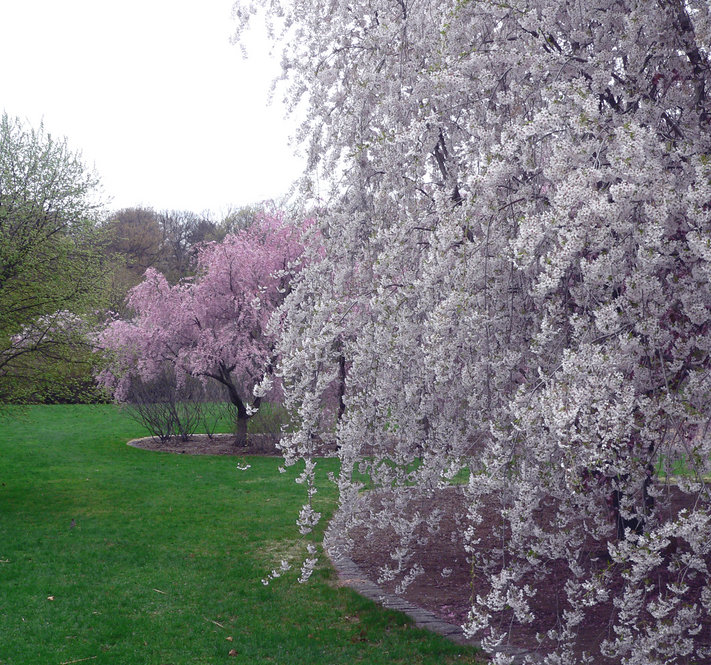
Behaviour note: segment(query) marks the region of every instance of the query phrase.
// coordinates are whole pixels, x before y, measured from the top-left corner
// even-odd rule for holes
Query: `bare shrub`
[[[146,381],[137,376],[132,379],[126,401],[126,407],[130,416],[147,428],[153,436],[165,442],[176,436],[183,441],[188,440],[200,427],[205,428],[209,435],[213,434],[219,421],[225,412],[225,403],[219,401],[220,396],[208,391],[202,383],[194,377],[187,376],[179,382],[172,367],[166,364],[156,378]]]

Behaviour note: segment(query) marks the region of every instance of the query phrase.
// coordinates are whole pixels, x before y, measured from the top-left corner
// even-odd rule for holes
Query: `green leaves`
[[[37,130],[26,128],[20,120],[3,115],[0,121],[0,398],[18,398],[18,389],[42,368],[32,366],[42,359],[40,364],[70,357],[67,335],[56,335],[55,320],[60,313],[82,314],[95,311],[100,304],[103,291],[103,267],[100,255],[100,235],[95,225],[98,203],[94,196],[98,182],[96,176],[84,167],[78,154],[69,149],[65,140],[57,141],[41,127]]]

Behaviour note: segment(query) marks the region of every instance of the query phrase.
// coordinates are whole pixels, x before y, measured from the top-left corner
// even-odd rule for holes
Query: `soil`
[[[276,446],[279,439],[277,435],[265,434],[253,434],[248,436],[247,445],[240,445],[236,443],[234,434],[215,434],[211,436],[201,434],[192,436],[186,440],[176,436],[166,441],[162,441],[156,437],[146,437],[129,441],[127,445],[147,450],[181,454],[202,455],[231,455],[235,456],[256,455],[278,456],[282,454]]]
[[[235,434],[214,434],[210,436],[203,434],[196,434],[186,439],[176,437],[163,441],[155,437],[146,437],[129,441],[127,445],[147,450],[180,454],[205,455],[226,455],[241,456],[252,455],[281,456],[282,452],[277,446],[280,437],[276,434],[249,434],[246,446],[236,443]],[[315,450],[319,457],[330,456],[334,454],[333,448],[324,444]]]
[[[473,597],[486,595],[490,590],[483,575],[478,578],[462,542],[462,515],[467,514],[464,493],[454,487],[435,491],[426,499],[408,504],[408,511],[419,511],[421,515],[428,515],[434,505],[444,513],[435,538],[430,537],[421,545],[415,543],[413,561],[418,561],[425,570],[406,589],[402,596],[413,603],[428,610],[449,623],[464,625]],[[512,627],[506,646],[531,652],[544,652],[552,643],[544,637],[546,632],[559,626],[558,617],[567,606],[563,586],[570,572],[566,561],[558,560],[547,564],[545,572],[540,565],[535,579],[523,580],[538,588],[537,595],[529,601],[535,617],[534,622],[526,625],[512,625],[513,612],[509,610],[495,614],[492,623],[503,632]],[[383,528],[369,534],[364,527],[351,533],[354,544],[349,556],[366,576],[388,592],[394,592],[399,579],[389,582],[379,580],[383,565],[395,566],[390,554],[398,544],[391,529]],[[598,650],[603,639],[614,639],[612,625],[616,615],[613,603],[609,601],[587,609],[584,622],[579,629],[576,654],[579,658],[583,650],[594,657],[593,665],[609,665],[615,661],[603,657]],[[501,506],[493,502],[481,509],[483,520],[475,529],[473,539],[479,539],[482,553],[501,546]],[[609,558],[606,543],[591,540],[583,545],[582,566],[588,575],[619,567]],[[676,515],[681,508],[693,508],[695,496],[681,493],[676,487],[670,487],[671,511]],[[686,578],[689,590],[684,598],[698,600],[705,579],[698,575],[695,579]],[[707,617],[699,634],[694,637],[695,644],[711,646],[711,621]],[[658,566],[656,574],[649,575],[663,591],[671,580],[664,566]],[[536,517],[539,524],[550,523],[555,514],[555,506],[550,505],[541,507]],[[682,556],[684,548],[680,542],[671,544],[664,552],[665,558]],[[618,573],[616,587],[608,585],[611,597],[622,591],[622,582]],[[615,530],[611,519],[609,539],[614,542]],[[711,570],[711,556],[707,556],[706,565]],[[444,576],[443,569],[451,569]]]
[[[434,504],[444,512],[439,531],[417,550],[415,557],[423,566],[425,573],[416,577],[402,595],[405,599],[452,624],[465,623],[472,597],[488,593],[484,578],[473,578],[471,560],[463,547],[461,515],[466,511],[463,493],[455,488],[434,491],[426,500],[409,507],[426,515]],[[536,618],[534,623],[514,627],[510,634],[508,645],[529,650],[546,647],[546,640],[539,645],[537,638],[556,626],[557,615],[565,606],[562,582],[568,573],[566,562],[560,561],[548,564],[545,576],[549,583],[538,573],[535,582],[539,590],[530,603]],[[152,450],[188,454],[232,455],[281,455],[276,446],[277,438],[271,435],[251,435],[246,446],[236,447],[233,435],[216,435],[212,438],[201,435],[186,441],[161,442],[151,438],[132,441],[129,445]],[[394,592],[398,579],[388,582],[379,580],[383,566],[394,565],[390,555],[397,543],[391,530],[384,528],[370,533],[364,530],[352,532],[354,546],[349,555],[364,576],[388,592]],[[602,665],[614,662],[601,656],[598,647],[603,639],[613,637],[612,628],[615,611],[611,601],[596,606],[593,611],[588,610],[579,634],[579,647],[595,656],[594,665]],[[483,510],[483,520],[473,537],[480,539],[481,551],[489,551],[500,544],[500,506],[492,504]],[[607,569],[612,565],[604,543],[589,542],[583,548],[587,556],[583,564],[588,571]],[[672,511],[691,506],[692,498],[671,487]],[[711,645],[711,621],[705,620],[701,631],[694,639],[697,644]],[[499,612],[494,618],[500,627],[507,628],[511,625],[511,610]],[[698,599],[701,584],[706,580],[690,580],[688,595]],[[538,519],[544,522],[554,514],[554,507],[550,505],[539,510]],[[667,580],[660,567],[659,583],[664,588]],[[668,556],[676,556],[675,545],[669,548]],[[711,556],[706,563],[711,569]],[[615,535],[611,524],[611,538]]]

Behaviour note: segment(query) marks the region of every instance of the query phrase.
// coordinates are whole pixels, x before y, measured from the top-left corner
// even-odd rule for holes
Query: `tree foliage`
[[[219,222],[215,221],[209,213],[199,214],[190,211],[170,210],[156,211],[152,208],[138,207],[126,208],[112,212],[101,226],[107,237],[105,252],[111,264],[110,306],[113,311],[125,314],[125,301],[128,291],[142,281],[148,268],[153,268],[163,274],[172,285],[195,273],[198,246],[202,243],[223,240],[226,236],[248,228],[258,220],[262,213],[261,208],[254,206],[227,210]]]
[[[305,98],[309,113],[301,131],[312,156],[304,191],[320,198],[318,225],[324,247],[308,264],[285,303],[280,371],[302,428],[290,438],[287,462],[308,454],[320,419],[320,397],[347,363],[345,410],[338,426],[341,504],[331,548],[347,548],[348,527],[361,519],[390,523],[401,540],[390,574],[406,581],[421,570],[407,548],[423,524],[436,531],[437,510],[405,519],[404,506],[454,477],[463,468],[469,472],[467,521],[474,527],[487,500],[501,504],[501,550],[481,552],[471,539],[475,529],[461,528],[476,570],[488,590],[475,594],[467,629],[494,651],[507,633],[492,618],[506,610],[508,624],[533,620],[530,599],[554,563],[564,563],[559,610],[543,635],[549,663],[583,661],[575,640],[587,613],[613,594],[611,629],[600,649],[610,658],[627,663],[672,663],[711,656],[695,635],[711,614],[709,575],[709,461],[711,277],[711,100],[709,96],[710,8],[704,0],[497,3],[469,0],[268,0],[236,6],[242,31],[262,5],[274,28],[291,38],[282,58],[291,97]],[[671,509],[656,472],[683,458],[687,474],[678,489],[698,495],[687,513]],[[591,540],[606,547],[611,564],[600,572],[586,565],[586,548]],[[376,487],[396,488],[391,501],[359,496],[358,470]],[[555,506],[554,524],[538,524],[535,511],[542,505]],[[299,520],[306,533],[319,517],[307,504]]]
[[[89,314],[99,306],[103,292],[103,271],[96,220],[98,206],[95,196],[97,181],[93,173],[87,170],[77,153],[70,150],[65,140],[56,140],[40,126],[37,130],[29,129],[20,121],[4,114],[0,120],[0,394],[2,398],[18,400],[34,392],[36,376],[49,375],[73,354],[77,338],[64,323],[76,315]]]
[[[224,386],[237,412],[237,441],[245,442],[248,418],[257,410],[267,388],[255,396],[254,389],[266,379],[268,384],[276,360],[273,335],[268,328],[270,317],[283,299],[292,272],[298,270],[302,247],[300,239],[301,230],[277,216],[263,216],[249,228],[227,236],[222,242],[205,243],[198,248],[196,276],[172,286],[162,274],[151,268],[146,273],[144,281],[129,292],[128,305],[135,315],[130,319],[116,319],[100,335],[100,345],[112,354],[112,362],[99,378],[120,402],[128,397],[133,379],[149,382],[163,373],[167,362],[172,366],[180,386],[182,377],[190,376],[217,381]]]

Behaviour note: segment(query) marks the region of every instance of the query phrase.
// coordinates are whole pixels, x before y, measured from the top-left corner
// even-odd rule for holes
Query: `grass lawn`
[[[58,665],[72,663],[131,665],[164,665],[238,663],[312,664],[364,663],[443,664],[476,662],[474,651],[412,627],[405,615],[385,610],[337,585],[331,566],[323,564],[307,585],[297,585],[295,572],[264,586],[260,580],[298,545],[295,521],[304,488],[293,483],[294,471],[279,475],[277,458],[248,458],[251,469],[238,472],[235,458],[154,453],[125,446],[127,440],[147,433],[113,406],[42,406],[0,413],[0,665]],[[327,515],[333,510],[336,495],[323,483],[319,509]],[[337,463],[326,459],[320,464],[322,476]]]

